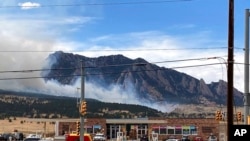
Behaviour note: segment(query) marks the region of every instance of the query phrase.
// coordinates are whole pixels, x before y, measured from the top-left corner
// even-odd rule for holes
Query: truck
[[[71,134],[73,133],[69,134],[65,134],[65,141],[80,141],[80,135],[76,134]],[[84,139],[83,137],[84,141],[92,141],[91,135],[89,134],[84,134]]]

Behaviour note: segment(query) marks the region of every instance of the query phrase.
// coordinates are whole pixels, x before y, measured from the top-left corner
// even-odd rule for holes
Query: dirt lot
[[[44,123],[38,122],[31,122],[26,119],[28,118],[20,118],[16,117],[18,118],[12,118],[1,120],[0,121],[0,133],[12,133],[15,131],[13,130],[18,130],[20,132],[24,133],[25,135],[33,133],[37,133],[40,134],[46,132],[48,134],[52,134],[54,133],[54,129],[55,125],[52,123],[46,123],[46,127],[45,129]]]

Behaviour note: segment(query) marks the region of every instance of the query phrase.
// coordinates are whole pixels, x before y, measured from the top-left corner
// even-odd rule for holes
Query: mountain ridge
[[[84,59],[85,75],[86,81],[94,83],[104,88],[108,88],[112,85],[118,85],[125,91],[132,88],[138,99],[146,100],[150,102],[159,101],[165,101],[170,103],[195,104],[212,105],[221,104],[225,105],[226,101],[225,97],[227,94],[227,83],[221,79],[219,82],[213,82],[207,85],[203,79],[199,80],[187,74],[179,72],[175,70],[157,66],[157,65],[149,63],[142,58],[131,59],[122,55],[117,55],[103,56],[92,58],[70,53],[65,53],[61,51],[58,51],[49,55],[48,59],[53,60],[51,66],[51,71],[45,75],[47,77],[46,81],[55,80],[64,85],[72,85],[81,75],[81,64]],[[243,105],[243,93],[234,88],[234,96],[235,104],[241,106]],[[71,77],[55,77],[58,76],[73,76]],[[64,68],[73,68],[65,71]],[[138,66],[133,64],[139,64]]]

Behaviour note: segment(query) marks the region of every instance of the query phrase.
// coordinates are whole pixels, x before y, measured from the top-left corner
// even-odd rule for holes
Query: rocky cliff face
[[[203,104],[207,105],[216,104],[226,104],[227,87],[227,83],[223,81],[215,82],[210,84],[206,84],[203,79],[199,80],[189,75],[170,69],[151,64],[142,58],[134,59],[134,60],[121,55],[104,56],[96,58],[90,58],[83,56],[60,52],[52,53],[48,58],[52,63],[50,72],[45,74],[48,78],[45,80],[54,79],[64,85],[70,85],[74,83],[77,78],[81,77],[81,64],[84,62],[86,81],[95,83],[101,86],[106,87],[110,86],[114,84],[122,86],[124,90],[133,88],[136,92],[138,97],[153,101],[160,101],[175,102],[185,104],[193,103],[194,104]],[[235,89],[234,92],[234,100],[236,105],[243,105],[242,93]]]

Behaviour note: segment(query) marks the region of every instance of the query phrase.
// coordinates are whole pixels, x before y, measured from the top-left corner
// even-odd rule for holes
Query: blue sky
[[[58,50],[93,57],[115,54],[122,54],[132,59],[140,57],[152,62],[181,59],[219,57],[221,59],[204,59],[193,62],[181,62],[158,64],[157,65],[171,68],[180,66],[211,63],[222,63],[221,65],[205,67],[178,69],[176,70],[189,74],[199,79],[203,78],[206,83],[216,82],[222,79],[226,81],[226,66],[223,64],[227,58],[228,26],[228,0],[192,0],[188,1],[180,0],[87,0],[36,0],[32,1],[22,0],[0,0],[0,31],[1,71],[10,70],[39,69],[43,67],[46,59],[50,53]],[[250,8],[250,2],[247,0],[235,0],[234,6],[235,50],[235,62],[244,63],[244,37],[245,9]],[[30,82],[35,80],[22,80],[14,81],[0,81],[1,86],[0,89],[12,89],[10,86],[15,84],[19,89],[37,87],[44,85],[42,81],[36,82]],[[235,87],[243,92],[243,81],[244,69],[242,65],[235,65]],[[1,78],[16,77],[24,77],[28,74],[1,74]],[[32,74],[35,76],[40,74]]]

